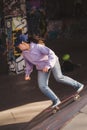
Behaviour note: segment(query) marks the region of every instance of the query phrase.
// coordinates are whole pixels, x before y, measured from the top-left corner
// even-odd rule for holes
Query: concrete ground
[[[74,130],[72,129],[79,130],[87,130],[87,105],[79,111],[77,115],[76,115],[69,121],[65,124],[61,130]]]

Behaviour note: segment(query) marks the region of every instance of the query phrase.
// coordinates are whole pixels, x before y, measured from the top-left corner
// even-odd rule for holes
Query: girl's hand
[[[25,80],[31,80],[30,76],[25,76]]]
[[[43,68],[42,71],[44,72],[48,72],[50,70],[47,68]]]

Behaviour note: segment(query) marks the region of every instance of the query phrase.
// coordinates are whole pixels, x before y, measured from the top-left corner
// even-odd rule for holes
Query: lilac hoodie
[[[28,50],[26,50],[22,52],[25,62],[26,67],[25,68],[25,73],[26,75],[30,75],[33,70],[33,65],[35,65],[37,70],[41,70],[45,67],[47,67],[49,69],[54,67],[56,60],[56,56],[54,52],[50,49],[44,45],[38,44],[36,44],[32,42],[30,44],[30,49]]]

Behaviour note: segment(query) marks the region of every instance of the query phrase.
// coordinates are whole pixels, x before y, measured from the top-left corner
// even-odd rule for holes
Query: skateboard
[[[63,108],[73,102],[76,101],[80,98],[80,93],[77,93],[77,92],[67,97],[61,101],[61,104],[60,104],[54,108],[52,108],[52,113],[55,114],[55,113]]]

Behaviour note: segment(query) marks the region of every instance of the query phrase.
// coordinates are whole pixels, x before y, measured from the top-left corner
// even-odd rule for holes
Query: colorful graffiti
[[[12,20],[12,29],[13,31],[22,29],[22,33],[26,33],[28,31],[27,28],[27,22],[26,17],[13,17]]]
[[[5,17],[5,25],[7,36],[8,41],[8,45],[9,47],[7,48],[11,48],[11,49],[15,47],[13,47],[14,43],[14,33],[16,37],[18,32],[20,29],[22,33],[26,33],[27,31],[27,27],[26,16],[24,14],[25,10],[23,6],[23,10],[22,7],[25,3],[24,4],[25,0],[20,0],[22,1],[16,0],[3,0],[4,9],[3,7],[3,9]]]
[[[20,15],[21,11],[20,6],[20,1],[18,0],[3,0],[3,5],[4,5],[3,9],[5,17],[6,16],[11,15],[12,16],[16,16]]]
[[[14,53],[14,48],[12,38],[12,19],[10,18],[11,19],[7,19],[5,22],[6,26],[5,24],[6,28],[7,40],[7,50],[8,54],[7,52],[8,56],[8,61],[11,60],[15,60]]]
[[[8,19],[7,18],[5,22],[6,26],[6,28],[7,40],[8,38],[7,43],[7,50],[8,48],[7,57],[9,66],[9,70],[18,73],[16,74],[23,72],[24,70],[24,61],[22,57],[22,61],[17,62],[18,60],[18,58],[19,60],[21,56],[21,52],[18,48],[14,47],[15,39],[21,34],[27,33],[28,29],[27,31],[27,25],[26,16],[24,17],[19,16],[17,17],[13,17]]]
[[[12,71],[16,71],[17,74],[19,70],[18,71],[17,67],[20,68],[20,66],[19,66],[20,64],[17,64],[17,60],[21,55],[21,51],[15,47],[14,48],[14,43],[17,36],[18,38],[18,35],[22,33],[22,34],[27,33],[28,29],[27,31],[27,24],[26,15],[25,11],[26,13],[25,4],[25,0],[3,0],[3,5],[4,5],[3,9],[5,21],[5,29],[7,36],[7,58],[9,66],[9,70]],[[23,65],[22,64],[21,62],[21,65],[22,66],[25,66]],[[21,67],[22,69],[24,68],[22,67]]]
[[[18,36],[18,35],[22,34],[27,33],[28,29],[27,31],[27,24],[26,17],[13,17],[12,20],[12,24],[13,36],[12,34],[13,42],[14,45],[15,40]],[[14,55],[18,55],[18,53],[15,49],[14,54]],[[20,53],[19,52],[19,54],[20,54]]]

